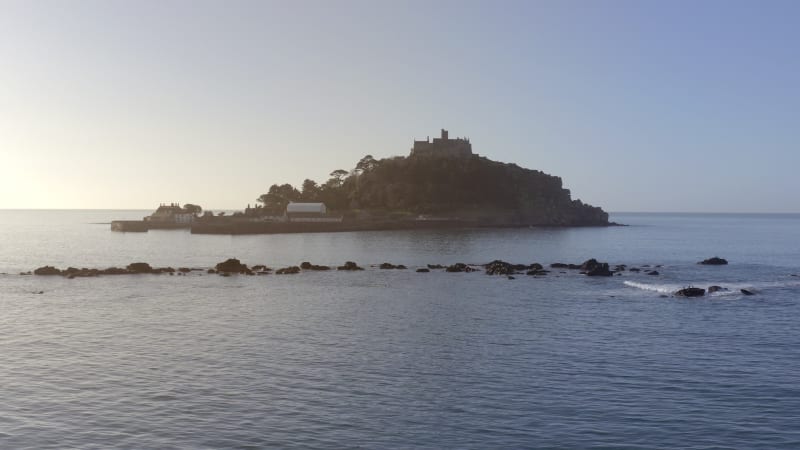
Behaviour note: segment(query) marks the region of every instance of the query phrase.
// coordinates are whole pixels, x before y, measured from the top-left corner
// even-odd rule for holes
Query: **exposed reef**
[[[630,267],[625,264],[611,264],[592,258],[578,264],[557,262],[549,264],[549,270],[542,264],[537,262],[521,264],[498,260],[483,264],[475,264],[460,262],[448,265],[430,264],[410,268],[417,273],[428,273],[439,270],[448,273],[467,273],[480,272],[492,276],[501,276],[512,281],[518,275],[523,275],[543,277],[555,272],[555,277],[571,274],[589,277],[602,277],[621,276],[626,273],[628,277],[654,276],[661,275],[654,267],[662,269],[662,265],[653,265],[645,264],[640,267]],[[186,276],[193,272],[198,276],[207,273],[227,277],[239,275],[294,275],[306,272],[329,271],[332,267],[304,261],[298,265],[291,265],[274,270],[264,264],[258,264],[250,267],[234,257],[216,264],[213,268],[167,267],[154,267],[146,262],[133,262],[124,267],[111,267],[103,269],[69,267],[63,270],[51,265],[42,266],[30,272],[24,272],[20,275],[35,275],[45,277],[61,276],[71,279],[82,277],[94,277],[112,275],[171,275]],[[731,289],[717,285],[710,285],[707,289],[690,286],[671,292],[674,297],[702,297],[708,294],[731,292]],[[409,269],[406,265],[387,262],[366,266],[380,270],[398,270]],[[336,269],[340,271],[365,271],[364,267],[353,261],[347,261]],[[755,295],[758,291],[737,288],[736,291],[745,296]],[[717,261],[710,265],[723,265]],[[712,260],[724,260],[715,256]]]

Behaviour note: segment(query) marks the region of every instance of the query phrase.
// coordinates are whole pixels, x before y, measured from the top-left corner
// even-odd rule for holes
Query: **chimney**
[[[446,141],[447,139],[448,141],[448,131],[444,129],[441,129],[441,139]]]

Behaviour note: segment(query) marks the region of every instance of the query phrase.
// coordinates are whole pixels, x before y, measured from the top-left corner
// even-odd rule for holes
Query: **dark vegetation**
[[[261,204],[255,210],[265,215],[282,213],[289,202],[324,202],[330,210],[353,217],[415,217],[421,215],[437,218],[454,218],[509,225],[516,224],[541,225],[608,225],[608,215],[601,209],[571,199],[569,190],[563,188],[561,178],[511,164],[496,162],[477,155],[466,157],[422,156],[396,157],[378,160],[367,154],[351,171],[340,169],[331,172],[329,179],[321,184],[306,178],[299,190],[290,184],[274,185],[256,200]]]

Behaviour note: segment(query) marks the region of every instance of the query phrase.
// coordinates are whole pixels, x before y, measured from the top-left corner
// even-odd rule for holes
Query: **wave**
[[[630,281],[625,281],[624,284],[628,286],[640,289],[645,290],[661,293],[670,294],[682,288],[682,286],[675,285],[661,284],[652,284]]]
[[[800,287],[800,281],[751,282],[726,283],[724,282],[699,282],[683,284],[655,284],[630,281],[623,282],[627,286],[643,290],[655,292],[662,294],[673,294],[677,291],[688,286],[700,287],[705,289],[709,286],[720,286],[726,289],[706,294],[710,296],[718,296],[741,295],[740,289],[745,289],[754,293],[758,293],[763,290],[787,288]]]

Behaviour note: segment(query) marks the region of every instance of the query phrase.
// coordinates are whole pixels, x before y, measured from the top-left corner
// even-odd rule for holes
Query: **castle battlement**
[[[434,138],[431,143],[430,137],[424,141],[414,140],[413,146],[411,150],[411,156],[417,156],[424,155],[454,157],[467,157],[472,155],[472,151],[471,144],[468,138],[460,138],[450,139],[448,131],[442,128],[440,138]]]

